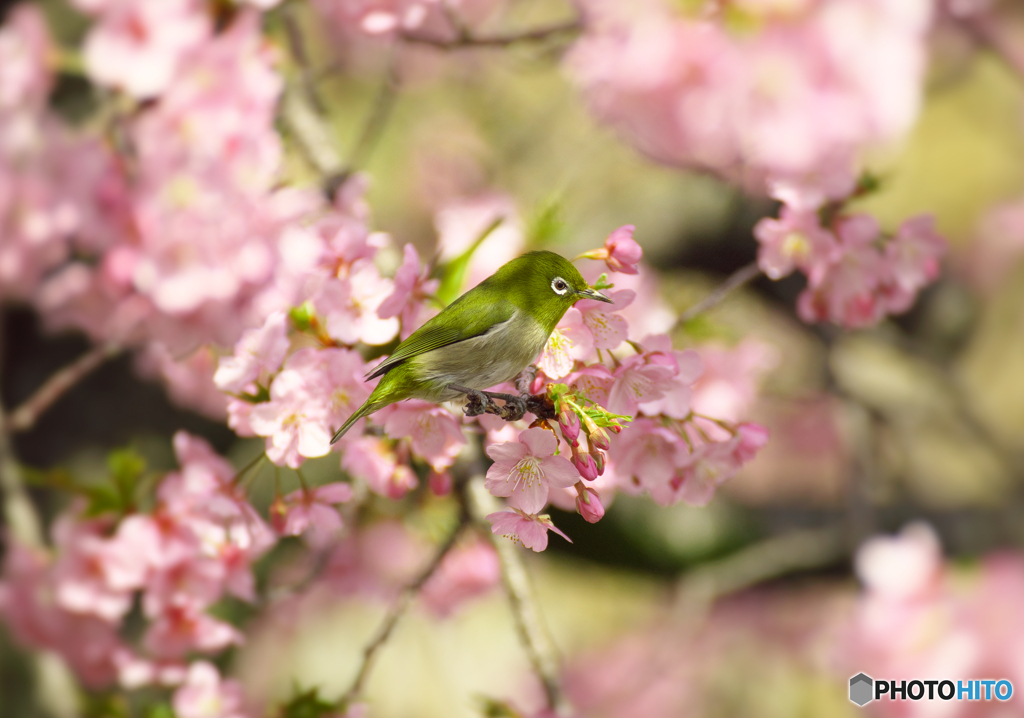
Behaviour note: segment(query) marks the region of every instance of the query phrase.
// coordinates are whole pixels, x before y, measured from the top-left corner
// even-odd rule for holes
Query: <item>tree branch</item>
[[[504,586],[508,595],[515,625],[534,671],[542,683],[548,707],[561,715],[567,715],[569,710],[559,679],[559,659],[555,646],[542,621],[525,566],[514,544],[491,533],[486,516],[501,509],[494,497],[485,488],[483,476],[477,476],[469,480],[467,487],[467,501],[469,513],[473,520],[485,528],[498,554]]]
[[[445,557],[452,549],[468,523],[468,517],[463,510],[456,527],[443,545],[439,548],[431,561],[412,583],[405,587],[392,605],[370,642],[365,646],[362,663],[351,685],[342,698],[342,702],[348,703],[358,698],[361,693],[368,678],[377,654],[387,641],[399,621],[423,586],[437,570]]]
[[[6,426],[11,433],[31,429],[42,414],[65,393],[107,360],[121,353],[123,348],[113,342],[96,346],[69,365],[61,369],[47,380],[33,395],[12,411],[8,418]]]
[[[742,286],[760,275],[761,271],[756,261],[738,269],[704,299],[690,307],[679,315],[677,326],[684,323],[713,308],[723,300],[734,290]]]
[[[469,48],[503,48],[517,44],[542,42],[556,36],[580,33],[583,28],[582,18],[575,19],[514,33],[490,35],[474,35],[463,28],[459,29],[454,39],[447,39],[410,32],[402,32],[399,37],[407,43],[425,45],[445,50]]]
[[[798,530],[755,543],[719,560],[707,563],[684,576],[677,586],[676,608],[690,617],[702,617],[718,599],[790,573],[824,566],[836,561],[845,555],[847,548],[842,529],[834,527]]]

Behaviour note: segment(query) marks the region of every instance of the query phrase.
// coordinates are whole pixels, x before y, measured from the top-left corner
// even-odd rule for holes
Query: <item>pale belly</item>
[[[424,386],[414,396],[436,402],[450,401],[463,397],[461,393],[445,388],[451,383],[479,391],[513,379],[535,359],[543,349],[549,335],[539,323],[528,317],[519,318],[519,313],[484,335],[420,355],[412,360],[419,370],[417,374],[424,382]]]

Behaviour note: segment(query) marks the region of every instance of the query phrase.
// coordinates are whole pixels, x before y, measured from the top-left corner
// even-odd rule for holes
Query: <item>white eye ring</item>
[[[562,277],[555,277],[551,283],[551,287],[554,292],[559,295],[565,295],[569,289],[568,283]]]

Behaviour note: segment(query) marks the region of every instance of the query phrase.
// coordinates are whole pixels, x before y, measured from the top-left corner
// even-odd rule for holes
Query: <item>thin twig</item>
[[[295,88],[289,88],[285,92],[282,102],[282,111],[283,117],[302,152],[316,170],[324,179],[325,186],[334,177],[344,174],[345,165],[326,124],[310,103],[304,93]]]
[[[703,616],[718,599],[787,574],[828,565],[843,557],[847,549],[843,531],[835,527],[797,530],[769,538],[742,549],[722,559],[708,563],[684,576],[678,585],[676,607],[690,618]]]
[[[321,115],[326,114],[325,106],[317,91],[314,74],[299,23],[296,15],[295,6],[291,6],[284,13],[284,23],[286,35],[291,53],[299,69],[300,84],[312,108]]]
[[[425,584],[437,570],[446,556],[454,546],[468,523],[468,518],[464,513],[460,516],[458,524],[427,566],[414,581],[404,588],[391,607],[369,643],[365,646],[361,665],[350,687],[343,697],[343,702],[349,703],[358,698],[362,692],[377,654],[387,641],[397,624],[408,608],[410,604]]]
[[[7,430],[13,433],[31,429],[43,413],[71,388],[107,360],[121,353],[122,347],[111,342],[94,347],[76,360],[53,375],[31,396],[11,412],[7,422]]]
[[[727,297],[732,291],[742,286],[757,277],[761,271],[756,261],[738,269],[704,299],[682,312],[678,320],[678,324],[682,324],[707,311],[714,307]]]
[[[493,535],[490,531],[486,516],[500,510],[500,506],[487,490],[482,476],[476,476],[470,480],[467,486],[467,502],[470,515],[475,521],[488,529],[488,534],[498,554],[504,586],[508,595],[515,625],[534,671],[542,683],[548,707],[561,715],[567,715],[569,708],[559,681],[559,658],[554,644],[543,623],[524,563],[515,545],[509,541]]]
[[[375,148],[389,119],[395,103],[399,87],[399,80],[397,70],[397,53],[392,53],[388,61],[382,82],[366,120],[349,156],[347,170],[351,172],[362,168]]]
[[[474,35],[468,32],[461,32],[455,38],[449,39],[409,32],[403,32],[400,36],[402,40],[409,43],[426,45],[445,50],[465,48],[502,48],[516,44],[542,42],[556,36],[579,33],[583,28],[582,18],[575,19],[514,33],[490,35]]]

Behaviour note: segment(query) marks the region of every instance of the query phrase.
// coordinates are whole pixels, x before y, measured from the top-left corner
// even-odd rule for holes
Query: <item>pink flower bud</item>
[[[599,471],[592,454],[581,448],[578,452],[574,447],[573,452],[572,462],[579,472],[582,477],[587,480],[594,480],[601,472]]]
[[[576,507],[579,514],[589,523],[595,523],[601,519],[605,513],[605,509],[597,492],[589,487],[584,487],[583,491],[579,493],[576,499]]]
[[[610,447],[610,441],[607,433],[603,428],[594,426],[594,431],[589,432],[588,439],[592,452],[595,448],[601,450],[608,450]]]
[[[638,274],[637,264],[641,261],[643,253],[642,249],[632,236],[635,229],[635,225],[625,225],[612,232],[606,240],[605,245],[608,256],[605,260],[608,267],[613,271],[628,274]]]
[[[605,455],[601,451],[597,450],[590,455],[592,456],[596,466],[598,475],[603,475],[606,466]]]
[[[565,406],[559,412],[558,422],[564,438],[574,446],[578,446],[578,439],[580,428],[580,423],[576,412]]]
[[[758,424],[751,422],[740,424],[737,429],[740,440],[734,451],[734,455],[739,462],[746,463],[752,460],[760,449],[766,445],[768,440],[768,429]]]

